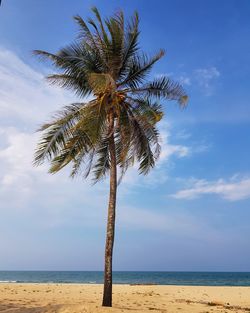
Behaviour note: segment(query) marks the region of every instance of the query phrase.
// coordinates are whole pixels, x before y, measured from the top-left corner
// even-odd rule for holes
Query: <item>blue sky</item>
[[[250,172],[249,168],[250,146],[249,66],[250,56],[250,4],[248,0],[194,1],[121,1],[3,0],[0,10],[0,155],[0,240],[1,258],[0,269],[40,270],[102,270],[105,234],[108,182],[103,182],[92,187],[89,181],[68,179],[68,169],[55,176],[47,174],[47,165],[34,169],[31,164],[35,144],[38,137],[34,130],[57,109],[75,100],[75,96],[66,91],[47,85],[43,79],[44,75],[53,71],[50,64],[42,64],[30,54],[33,49],[55,51],[75,38],[77,29],[71,16],[79,14],[84,18],[89,17],[91,6],[96,5],[105,17],[122,8],[128,17],[137,9],[140,15],[141,46],[149,55],[164,47],[167,53],[151,73],[151,77],[164,74],[182,82],[190,97],[189,106],[181,111],[174,102],[164,103],[165,116],[160,128],[162,135],[162,155],[156,168],[146,177],[137,176],[135,168],[130,170],[119,188],[114,266],[115,270],[250,271]]]

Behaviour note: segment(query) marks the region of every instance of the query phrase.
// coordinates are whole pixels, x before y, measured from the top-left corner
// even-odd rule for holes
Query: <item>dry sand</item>
[[[58,312],[62,313],[123,312],[129,313],[150,312],[172,313],[179,312],[198,313],[235,312],[250,312],[250,287],[204,287],[182,286],[144,286],[114,285],[113,308],[101,308],[102,290],[102,285],[70,284],[8,284],[2,283],[0,286],[0,312],[10,313],[14,312],[29,313],[41,313],[46,312],[51,313]]]

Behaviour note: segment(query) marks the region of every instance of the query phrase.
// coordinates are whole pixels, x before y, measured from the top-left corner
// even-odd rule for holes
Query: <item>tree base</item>
[[[102,306],[107,307],[112,307],[112,301],[109,300],[111,299],[104,299],[102,303]]]

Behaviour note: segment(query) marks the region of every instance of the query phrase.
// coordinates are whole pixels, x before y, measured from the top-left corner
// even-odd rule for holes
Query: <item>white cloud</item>
[[[180,158],[188,156],[191,152],[191,151],[190,147],[184,145],[172,144],[170,142],[170,127],[167,122],[162,122],[160,126],[160,131],[162,143],[162,148],[160,158],[160,162],[166,162],[172,155],[176,156]]]
[[[192,152],[192,148],[186,145],[176,144],[171,142],[171,125],[167,122],[162,120],[159,124],[160,140],[161,148],[161,152],[160,157],[157,164],[160,165],[169,161],[171,157],[174,157],[181,158],[189,156]]]
[[[11,196],[11,192],[15,194],[13,201],[19,202],[32,196],[33,192],[33,187],[36,181],[39,180],[45,182],[53,181],[53,179],[47,180],[48,176],[46,173],[46,166],[42,166],[38,168],[34,168],[32,165],[32,159],[36,143],[38,138],[37,134],[34,134],[21,131],[13,127],[0,128],[0,136],[5,139],[5,144],[0,149],[0,167],[1,171],[0,180],[0,184],[2,196],[6,195]]]
[[[175,81],[175,80],[181,84],[183,85],[190,86],[191,84],[191,77],[188,76],[185,72],[180,74],[176,76],[174,72],[170,72],[168,73],[159,73],[155,75],[155,78],[169,77]]]
[[[216,80],[220,77],[221,73],[219,71],[215,66],[210,66],[212,67],[193,69],[189,74],[185,72],[177,73],[172,73],[160,74],[156,75],[156,77],[160,77],[165,76],[170,77],[174,80],[178,81],[181,85],[189,87],[190,86],[197,86],[198,84],[199,89],[207,96],[209,96],[213,94],[215,89],[216,84]]]
[[[220,78],[220,73],[218,69],[217,68],[213,66],[214,67],[204,68],[200,68],[195,70],[194,73],[194,77],[196,81],[197,81],[199,85],[204,91],[207,96],[212,95],[214,91],[214,85],[215,81],[219,76]]]
[[[202,79],[206,82],[212,79],[216,78],[220,76],[220,73],[216,67],[211,67],[209,68],[204,68],[198,69],[197,68],[196,73],[202,77]]]
[[[179,82],[183,85],[190,86],[191,84],[191,78],[185,75],[181,75],[178,79]]]
[[[237,176],[232,176],[229,180],[219,179],[215,181],[199,180],[195,179],[191,179],[189,183],[190,187],[179,191],[172,196],[177,199],[193,199],[206,194],[215,194],[221,197],[226,200],[231,201],[236,201],[245,199],[250,198],[250,177],[245,178],[241,178]]]
[[[24,123],[35,128],[40,123],[50,116],[51,112],[64,105],[75,101],[75,98],[68,92],[58,88],[50,86],[45,81],[43,75],[32,68],[21,60],[17,55],[10,51],[0,47],[0,115],[2,119],[6,118],[5,125],[7,122],[11,126],[13,126],[13,121],[18,121],[19,124]]]

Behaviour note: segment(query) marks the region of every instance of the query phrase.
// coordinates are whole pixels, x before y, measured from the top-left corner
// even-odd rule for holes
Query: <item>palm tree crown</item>
[[[139,161],[139,172],[146,174],[153,166],[160,153],[159,134],[156,125],[161,119],[163,115],[160,101],[165,99],[178,101],[180,105],[184,105],[187,100],[186,93],[179,84],[172,82],[168,77],[160,77],[148,82],[146,78],[153,65],[165,54],[162,49],[156,55],[150,58],[140,51],[138,44],[139,31],[138,26],[138,16],[136,12],[129,22],[125,24],[123,12],[119,12],[109,19],[102,20],[97,8],[92,8],[96,21],[89,19],[88,24],[79,16],[74,17],[79,26],[79,35],[76,41],[55,54],[39,50],[34,50],[35,55],[52,60],[53,65],[61,71],[47,77],[51,83],[72,90],[81,98],[91,96],[91,101],[74,103],[65,107],[55,115],[51,122],[45,124],[38,130],[42,131],[42,136],[36,150],[34,163],[39,166],[46,158],[51,162],[50,173],[56,173],[68,164],[72,164],[71,177],[81,172],[87,177],[91,172],[96,182],[107,174],[110,168],[110,137],[114,135],[116,162],[123,175],[129,166]]]

